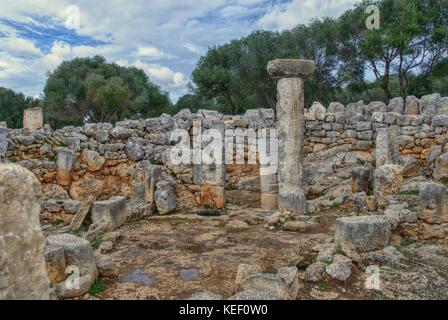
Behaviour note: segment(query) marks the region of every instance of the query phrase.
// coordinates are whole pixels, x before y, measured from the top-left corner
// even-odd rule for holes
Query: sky
[[[312,19],[326,16],[337,17],[346,10],[352,7],[356,0],[190,0],[48,0],[0,0],[0,86],[19,91],[28,96],[37,96],[42,94],[48,72],[52,71],[63,61],[78,57],[102,55],[109,61],[125,66],[133,66],[143,69],[152,81],[168,92],[174,102],[182,95],[188,92],[187,86],[191,73],[200,57],[205,54],[210,46],[224,44],[230,40],[243,37],[255,30],[282,30],[291,28],[300,23],[307,23]]]

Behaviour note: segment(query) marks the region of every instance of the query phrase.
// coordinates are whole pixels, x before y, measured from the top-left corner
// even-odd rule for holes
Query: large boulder
[[[420,100],[419,107],[420,114],[427,114],[431,116],[436,114],[437,106],[439,103],[441,96],[437,93],[436,93],[428,95],[422,96]]]
[[[99,155],[99,153],[93,150],[84,149],[81,155],[81,159],[87,164],[87,169],[92,172],[99,171],[103,166],[106,160],[105,158]]]
[[[20,166],[12,164],[0,164],[0,300],[9,299],[49,299],[49,281],[47,275],[44,254],[45,241],[41,229],[39,219],[40,208],[39,199],[41,192],[40,184],[32,172]]]
[[[335,243],[341,245],[345,243],[361,252],[364,252],[381,249],[388,245],[391,232],[391,226],[389,221],[385,216],[373,215],[371,216],[360,216],[339,218],[336,220],[335,239]]]
[[[432,224],[440,224],[448,222],[448,190],[444,185],[435,183],[428,183],[422,185],[420,189],[419,195],[419,199],[420,209],[418,215],[419,218],[427,223]]]

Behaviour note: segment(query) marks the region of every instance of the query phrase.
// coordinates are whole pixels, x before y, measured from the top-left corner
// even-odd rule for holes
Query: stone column
[[[7,299],[49,299],[49,283],[44,255],[45,240],[42,233],[39,220],[40,207],[39,198],[41,191],[40,184],[32,172],[20,166],[12,164],[0,164],[0,300]]]
[[[39,129],[43,127],[43,113],[42,108],[37,107],[39,108],[33,108],[25,109],[23,115],[23,128],[28,129],[32,131]]]
[[[267,68],[269,75],[275,79],[279,79],[277,87],[277,114],[279,151],[278,187],[279,185],[278,206],[281,211],[289,211],[298,214],[306,214],[306,200],[303,183],[304,141],[305,126],[304,115],[304,79],[315,71],[315,61],[305,60],[283,59],[270,61]]]

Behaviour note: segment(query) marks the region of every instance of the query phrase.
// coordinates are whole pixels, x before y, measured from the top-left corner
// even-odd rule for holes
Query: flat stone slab
[[[311,60],[289,59],[276,59],[278,60],[273,60],[268,63],[267,70],[271,77],[276,78],[305,78],[311,74],[315,71],[315,62]]]
[[[387,217],[378,215],[371,216],[360,216],[339,218],[336,220],[335,239],[336,244],[348,243],[350,244],[359,251],[364,252],[381,249],[388,245],[391,232],[391,226]]]

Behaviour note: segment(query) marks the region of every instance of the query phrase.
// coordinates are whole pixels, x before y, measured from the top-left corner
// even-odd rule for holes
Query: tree
[[[28,108],[38,106],[40,101],[37,99],[26,97],[21,93],[17,93],[10,89],[0,87],[0,121],[6,121],[8,128],[22,128],[23,110]]]
[[[113,63],[107,63],[102,56],[96,56],[92,58],[76,58],[70,61],[65,61],[49,74],[44,90],[44,104],[46,120],[54,127],[60,127],[66,125],[82,125],[85,121],[100,122],[114,122],[128,118],[157,116],[170,109],[171,103],[167,93],[161,91],[159,87],[151,82],[143,70],[132,67],[123,67]]]
[[[341,27],[343,53],[341,59],[346,66],[342,70],[356,71],[354,79],[358,82],[357,86],[366,89],[366,77],[372,74],[388,99],[394,96],[391,90],[391,79],[396,75],[398,80],[399,94],[404,97],[409,94],[408,87],[421,74],[429,76],[434,66],[447,55],[447,42],[448,36],[446,24],[447,18],[446,0],[390,0],[372,1],[368,0],[361,3],[352,10],[347,11],[339,20]],[[366,14],[365,9],[370,5],[375,5],[379,7],[380,15],[380,28],[369,30],[365,27]]]

